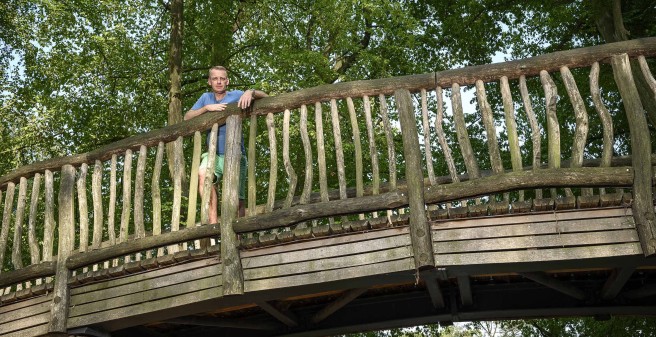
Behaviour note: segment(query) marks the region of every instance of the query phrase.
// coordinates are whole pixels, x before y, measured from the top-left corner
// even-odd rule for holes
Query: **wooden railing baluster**
[[[79,242],[79,252],[86,252],[88,248],[89,228],[88,209],[86,187],[86,178],[88,171],[88,165],[84,162],[80,167],[77,176],[76,186],[78,201],[79,232],[80,237]],[[87,269],[85,266],[84,273]]]
[[[336,163],[338,179],[340,200],[347,199],[346,184],[345,170],[344,161],[344,154],[339,119],[337,103],[335,99],[331,99],[331,117],[333,134],[336,157]],[[342,225],[348,221],[345,215],[341,217]]]
[[[266,212],[272,212],[274,207],[277,178],[278,165],[277,158],[277,150],[275,134],[275,130],[274,117],[273,113],[269,113],[266,117],[266,121],[269,141],[269,150],[270,162],[268,192],[267,197]]]
[[[302,105],[300,111],[300,132],[305,160],[305,176],[303,189],[299,200],[299,204],[304,205],[308,203],[309,201],[313,183],[313,156],[311,144],[308,132],[308,113],[306,105]],[[297,227],[303,228],[307,227],[306,223],[302,223]]]
[[[387,146],[389,178],[389,190],[394,192],[397,188],[396,153],[391,125],[388,114],[387,100],[384,94],[379,94],[380,113],[383,124]],[[393,214],[392,210],[388,210],[387,213],[388,220],[391,224],[391,217]],[[399,212],[404,211],[401,208]]]
[[[23,268],[22,253],[22,242],[24,215],[26,203],[27,191],[27,186],[28,182],[26,178],[21,177],[19,185],[19,190],[16,211],[14,219],[14,233],[12,255],[11,259],[15,270],[21,269]]]
[[[487,140],[488,149],[492,171],[496,174],[504,174],[504,169],[500,154],[499,145],[496,133],[496,126],[495,128],[493,113],[490,105],[487,99],[487,96],[484,84],[480,79],[476,83],[476,96],[479,108],[482,115],[482,120],[485,128]],[[509,203],[509,193],[504,193],[504,200]]]
[[[13,204],[15,196],[15,184],[11,182],[7,184],[7,188],[5,194],[5,199],[3,215],[2,220],[2,228],[0,232],[0,261],[4,261],[5,253],[7,251],[7,247],[9,232],[13,210]],[[0,274],[2,271],[0,268]]]
[[[41,178],[41,174],[38,173],[34,175],[33,181],[29,214],[28,225],[28,242],[30,250],[30,259],[32,265],[36,265],[40,263],[41,259],[41,254],[38,241],[36,230],[37,209],[39,204],[40,192]],[[37,280],[37,284],[39,284],[41,280]]]
[[[315,126],[317,141],[317,156],[319,175],[320,195],[322,203],[323,202],[329,201],[329,198],[327,182],[327,171],[325,151],[325,147],[323,123],[323,117],[322,106],[320,102],[315,102]],[[329,218],[329,222],[332,226],[334,223],[334,218]]]
[[[535,171],[540,169],[541,161],[541,131],[538,124],[537,119],[533,110],[531,99],[528,90],[525,76],[521,75],[519,80],[520,88],[523,104],[531,129],[533,150],[532,163],[532,169]],[[535,189],[535,199],[542,199],[542,189]]]
[[[372,195],[378,195],[380,192],[380,173],[377,148],[374,135],[374,130],[372,118],[371,107],[371,103],[369,97],[365,95],[363,98],[364,109],[367,129],[367,135],[369,143],[369,148],[371,160],[372,172]],[[378,218],[378,212],[373,212],[373,218]]]
[[[570,167],[582,167],[583,158],[588,132],[588,115],[584,103],[573,76],[568,67],[561,67],[560,72],[575,113],[576,122],[574,138],[571,157]],[[582,196],[588,196],[592,195],[592,189],[582,189]]]
[[[288,179],[288,189],[286,198],[284,204],[285,208],[291,207],[292,202],[296,191],[297,183],[298,178],[291,164],[289,150],[290,126],[290,119],[291,113],[289,109],[285,109],[283,116],[283,162]]]
[[[463,111],[460,87],[456,82],[452,86],[451,100],[454,118],[458,141],[468,174],[470,179],[476,179],[480,177],[479,167],[474,155],[466,125]],[[475,198],[475,204],[479,205],[481,202],[480,198]]]
[[[248,200],[247,213],[248,216],[254,216],[257,211],[257,202],[256,198],[257,194],[255,169],[257,161],[256,154],[257,119],[257,115],[253,114],[250,118],[249,129],[248,161],[248,181],[247,196]]]
[[[164,149],[165,147],[164,142],[159,142],[157,150],[156,159],[154,165],[151,186],[151,190],[153,209],[153,236],[159,236],[162,232],[162,210],[160,186],[160,178],[163,161]],[[197,184],[198,180],[197,173],[197,165],[192,167],[192,179],[189,180],[196,182],[196,187],[190,186],[190,193],[194,193],[193,213],[195,218],[195,202],[197,190]],[[158,257],[164,254],[164,247],[158,247],[156,255]],[[197,154],[194,146],[194,157]],[[195,225],[195,220],[194,218],[191,223]],[[193,178],[195,173],[197,178]],[[199,131],[195,133],[199,135]]]
[[[633,187],[634,199],[632,207],[643,251],[646,256],[653,256],[656,252],[656,218],[654,211],[652,192],[653,178],[652,174],[651,155],[652,151],[646,117],[633,77],[629,60],[627,54],[612,56],[611,61],[613,72],[624,106],[628,119],[631,137],[632,164],[634,171],[634,180]]]
[[[501,90],[505,119],[505,123],[511,159],[512,169],[515,173],[523,170],[521,153],[517,128],[514,105],[512,98],[507,76],[502,76],[500,80]],[[520,190],[518,193],[518,201],[524,201],[524,191]]]
[[[613,130],[613,123],[609,112],[602,100],[599,85],[599,73],[600,69],[598,61],[591,66],[590,81],[590,90],[593,102],[596,110],[599,115],[603,128],[603,146],[600,167],[610,167],[613,153],[613,145],[614,141]],[[600,196],[605,194],[605,189],[600,187],[599,192]]]
[[[560,128],[556,111],[556,106],[558,98],[557,88],[551,77],[547,71],[544,70],[540,72],[540,78],[545,95],[547,140],[548,138],[548,168],[560,168],[560,156],[561,152],[560,147]],[[555,188],[550,188],[550,197],[553,199],[557,198],[557,192]],[[571,191],[569,191],[568,196],[571,195]]]
[[[444,112],[443,91],[442,87],[438,86],[436,88],[437,106],[436,104],[437,114],[436,116],[435,127],[438,138],[438,141],[441,147],[444,159],[447,164],[448,171],[451,178],[452,183],[457,183],[460,181],[453,157],[449,146],[446,137],[443,126],[444,122]],[[452,206],[451,202],[447,202],[447,208],[451,208]]]
[[[363,170],[363,162],[362,147],[361,143],[359,127],[356,114],[354,103],[352,97],[347,97],[346,100],[349,113],[351,127],[354,147],[355,161],[355,165],[356,197],[360,197],[364,195]],[[364,220],[364,214],[360,213],[358,216],[360,220]]]

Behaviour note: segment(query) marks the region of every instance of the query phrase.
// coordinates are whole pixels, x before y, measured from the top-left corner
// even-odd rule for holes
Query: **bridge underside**
[[[195,252],[188,251],[126,264],[115,274],[89,271],[76,277],[77,284],[71,284],[71,302],[68,324],[69,333],[84,336],[323,336],[351,332],[435,323],[447,324],[458,321],[516,319],[569,316],[592,316],[603,319],[613,315],[656,315],[656,260],[645,258],[640,245],[630,207],[608,207],[486,216],[471,218],[439,219],[439,212],[430,212],[435,268],[416,272],[408,224],[402,216],[382,227],[315,237],[241,251],[244,281],[244,295],[223,296],[222,262],[216,248]],[[37,336],[47,332],[52,293],[0,305],[0,328],[10,336]]]
[[[436,269],[419,272],[414,270],[407,226],[403,226],[322,238],[242,251],[246,291],[244,296],[205,295],[204,300],[174,299],[178,295],[175,290],[168,299],[152,299],[145,293],[143,299],[129,300],[144,307],[147,298],[157,305],[149,312],[126,314],[129,305],[99,301],[96,310],[92,299],[87,304],[83,297],[107,296],[107,289],[95,291],[92,284],[73,290],[72,296],[79,309],[71,308],[72,322],[90,322],[103,316],[102,322],[86,325],[113,332],[112,336],[258,336],[284,335],[317,336],[434,323],[449,324],[456,321],[489,320],[569,316],[592,316],[602,319],[615,315],[656,315],[656,262],[643,257],[629,208],[611,208],[538,213],[432,221]],[[175,285],[180,293],[199,294],[202,290],[220,292],[219,267],[219,259],[215,256],[167,268],[172,278],[177,268],[183,276],[197,272],[196,281],[189,278]],[[159,281],[148,281],[151,286],[165,286]],[[124,317],[107,321],[113,315]],[[115,305],[113,311],[104,307]],[[98,311],[95,319],[90,312]]]

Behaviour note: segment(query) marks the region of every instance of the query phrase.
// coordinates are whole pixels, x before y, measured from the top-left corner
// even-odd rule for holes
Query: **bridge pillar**
[[[409,205],[410,211],[410,233],[413,250],[416,269],[420,270],[431,269],[435,267],[435,263],[432,245],[432,241],[430,227],[427,221],[424,196],[424,177],[422,167],[422,158],[418,138],[418,133],[411,94],[407,89],[400,89],[395,91],[396,104],[399,112],[404,151],[406,166],[406,175]]]
[[[221,252],[223,283],[223,295],[239,295],[244,293],[243,274],[239,251],[239,241],[233,227],[233,223],[237,216],[239,209],[239,186],[241,151],[242,118],[238,115],[228,116],[226,123],[226,138],[222,192],[221,209]]]
[[[632,164],[634,171],[633,193],[634,197],[632,208],[643,251],[646,257],[656,254],[656,217],[654,211],[652,188],[651,144],[648,126],[644,110],[631,70],[628,54],[613,55],[611,62],[615,79],[626,111],[631,137]]]
[[[74,202],[75,168],[70,165],[65,165],[61,171],[60,189],[58,198],[59,214],[59,228],[57,264],[53,292],[52,302],[50,306],[51,317],[48,327],[48,336],[67,335],[67,324],[70,300],[70,290],[68,284],[70,272],[66,265],[66,261],[73,251],[75,238]]]

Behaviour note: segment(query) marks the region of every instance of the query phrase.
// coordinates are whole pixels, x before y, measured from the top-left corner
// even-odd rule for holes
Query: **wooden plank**
[[[0,333],[11,331],[13,329],[22,329],[26,327],[26,325],[34,325],[46,323],[50,318],[50,310],[49,303],[43,302],[36,305],[27,306],[19,310],[15,310],[5,313],[0,316]]]
[[[295,242],[283,245],[277,246],[266,247],[252,250],[242,251],[240,255],[244,258],[259,256],[268,256],[280,253],[287,253],[295,251],[303,251],[314,248],[326,248],[331,246],[376,239],[380,239],[392,236],[407,236],[409,232],[407,227],[398,227],[382,230],[376,230],[355,234],[350,234],[342,236],[323,238],[319,240],[315,240],[300,242]]]
[[[592,221],[567,220],[541,223],[537,224],[514,224],[502,226],[467,228],[462,228],[438,231],[433,232],[433,238],[434,242],[448,241],[453,240],[464,240],[494,238],[513,237],[529,235],[550,234],[576,233],[625,229],[635,230],[632,221],[624,221],[610,218],[612,219],[599,219]]]
[[[31,315],[27,316],[23,316],[17,320],[3,324],[0,324],[0,331],[3,337],[10,333],[17,333],[18,336],[25,337],[30,336],[25,331],[31,328],[44,326],[49,321],[50,317],[50,313],[47,311],[40,313],[35,313]]]
[[[542,262],[568,260],[582,260],[594,258],[601,258],[640,255],[642,251],[638,243],[625,243],[619,244],[600,246],[573,247],[537,250],[491,252],[460,254],[444,254],[436,255],[437,267],[496,264],[514,263]]]
[[[410,272],[415,270],[414,262],[413,258],[409,257],[404,259],[365,265],[355,266],[347,268],[321,271],[307,274],[289,275],[290,276],[268,279],[262,279],[245,282],[245,292],[251,292],[272,289],[300,286],[312,284],[318,284],[348,279],[377,275],[389,274],[403,271]]]
[[[556,212],[548,212],[533,214],[516,214],[508,215],[503,217],[499,216],[474,219],[450,220],[433,222],[432,229],[437,230],[468,227],[482,227],[499,225],[520,224],[527,224],[545,222],[575,220],[585,220],[621,217],[628,221],[632,221],[632,210],[622,207],[614,208],[588,210],[583,210]]]
[[[243,263],[246,270],[263,267],[279,265],[284,266],[291,263],[295,263],[307,261],[315,261],[334,257],[349,256],[370,252],[383,252],[390,249],[410,246],[410,239],[408,235],[398,236],[351,242],[337,245],[329,245],[312,248],[308,248],[304,250],[285,252],[275,254],[271,253],[263,256],[251,257],[244,257]]]
[[[11,333],[3,334],[3,337],[17,337],[36,336],[40,336],[44,335],[48,332],[47,329],[47,324],[44,323],[44,324],[25,329],[22,329],[18,331],[15,331]]]
[[[23,301],[12,303],[4,303],[0,308],[0,316],[8,315],[15,311],[18,312],[26,308],[44,306],[49,308],[50,303],[52,299],[52,293],[48,293],[48,294],[35,297]]]
[[[338,270],[358,266],[364,266],[372,264],[403,259],[414,256],[410,247],[398,247],[400,248],[389,249],[382,251],[377,251],[347,256],[342,256],[317,260],[289,263],[258,268],[252,268],[244,270],[244,280],[251,281],[262,279],[279,278],[284,276],[302,274],[309,274],[319,271]]]
[[[164,310],[169,310],[176,307],[200,302],[221,297],[222,293],[221,287],[206,287],[206,285],[197,283],[191,284],[187,283],[178,287],[171,287],[166,289],[166,294],[162,294],[158,297],[150,296],[148,301],[131,298],[124,299],[124,306],[116,307],[102,310],[102,304],[96,304],[94,307],[84,308],[86,313],[69,318],[69,328],[99,324],[112,320],[116,320]],[[216,278],[207,278],[205,282],[216,282]],[[135,302],[130,303],[129,299]]]
[[[218,264],[218,257],[212,257],[212,258],[195,261],[182,264],[166,268],[162,268],[147,272],[143,274],[135,275],[112,279],[97,283],[72,288],[71,293],[73,295],[80,294],[89,291],[93,291],[105,288],[106,287],[111,287],[132,282],[135,282],[145,277],[156,277],[159,275],[169,275],[175,273],[181,273],[208,265]],[[165,256],[173,256],[171,254]]]
[[[105,308],[110,308],[143,301],[170,296],[170,290],[180,286],[180,294],[186,289],[184,284],[191,284],[198,283],[200,288],[200,284],[204,284],[213,278],[214,280],[208,283],[208,286],[217,287],[221,286],[221,277],[216,277],[221,274],[220,265],[216,265],[209,268],[202,268],[175,274],[161,276],[153,278],[142,278],[131,283],[113,287],[109,287],[96,291],[83,294],[75,295],[71,297],[71,317],[92,313],[84,308],[93,308],[97,307],[99,312]]]
[[[488,239],[484,239],[460,241],[436,242],[432,245],[436,254],[460,253],[472,252],[495,251],[525,249],[540,249],[557,247],[578,246],[611,244],[615,243],[638,242],[637,232],[633,229],[626,230],[584,233],[558,234],[514,237]]]

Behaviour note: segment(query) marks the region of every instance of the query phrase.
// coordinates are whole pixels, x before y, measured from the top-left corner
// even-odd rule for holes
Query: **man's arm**
[[[220,103],[218,104],[214,104],[206,105],[196,110],[191,109],[187,112],[185,114],[183,118],[184,120],[188,120],[192,118],[196,117],[206,112],[211,111],[223,111],[227,105],[228,104]]]
[[[245,91],[243,95],[239,98],[238,106],[242,109],[248,108],[251,104],[252,100],[261,98],[268,97],[268,94],[262,91],[253,89],[248,89],[250,90]]]

